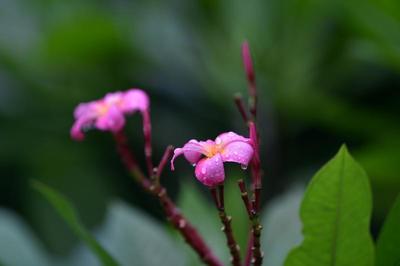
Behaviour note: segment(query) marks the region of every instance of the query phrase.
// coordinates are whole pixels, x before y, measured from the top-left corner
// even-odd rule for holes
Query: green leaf
[[[67,223],[79,238],[83,240],[87,246],[88,246],[101,262],[103,266],[117,266],[118,264],[113,258],[84,227],[79,220],[75,210],[66,198],[53,189],[42,183],[37,181],[32,181],[33,187],[45,197],[52,205],[56,210],[59,214]]]
[[[114,201],[109,206],[106,219],[104,223],[97,231],[96,235],[102,245],[119,261],[121,265],[166,265],[183,266],[187,265],[186,260],[186,255],[175,241],[167,232],[164,224],[156,221],[141,211],[131,207],[120,201]],[[96,259],[85,246],[80,246],[70,259],[67,265],[80,266],[92,266],[96,265]],[[180,238],[179,243],[184,242]]]
[[[22,219],[10,211],[4,209],[0,209],[0,266],[18,266],[22,265],[43,266],[47,266],[52,265],[50,258],[43,246]]]
[[[339,266],[345,265],[370,266],[374,265],[374,246],[369,231],[372,202],[369,182],[367,175],[357,162],[349,154],[346,147],[342,146],[337,155],[322,168],[314,177],[308,187],[302,203],[300,214],[303,225],[303,232],[304,240],[300,246],[291,251],[285,262],[285,266]]]
[[[106,221],[100,230],[99,237],[112,254],[120,261],[122,265],[167,265],[182,266],[186,265],[185,261],[186,257],[183,251],[179,249],[177,244],[171,236],[167,232],[165,224],[160,223],[139,210],[135,209],[120,201],[116,201],[111,204],[108,213]]]
[[[400,197],[399,195],[395,203],[387,217],[384,225],[378,239],[376,251],[376,266],[394,266],[400,265]]]

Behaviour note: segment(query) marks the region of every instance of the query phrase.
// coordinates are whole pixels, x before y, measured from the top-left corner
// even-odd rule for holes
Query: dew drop
[[[247,165],[242,164],[241,167],[242,170],[246,170],[247,169]]]
[[[222,141],[220,137],[217,137],[215,141],[215,142],[217,145],[221,144]]]
[[[201,170],[202,175],[203,174],[206,174],[207,170],[204,166]]]
[[[178,224],[179,228],[184,228],[186,225],[186,220],[182,219],[179,220],[179,226]]]
[[[193,163],[192,166],[195,167],[196,165],[196,163]]]

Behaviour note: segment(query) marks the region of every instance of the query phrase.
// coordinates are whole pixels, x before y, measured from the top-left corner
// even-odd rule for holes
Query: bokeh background
[[[157,204],[135,185],[122,167],[109,134],[91,131],[83,143],[72,142],[68,134],[73,121],[72,111],[78,103],[102,97],[106,92],[138,87],[146,90],[152,98],[153,139],[156,161],[168,144],[181,145],[191,138],[203,139],[212,138],[224,131],[233,130],[243,134],[248,134],[231,99],[235,91],[246,95],[246,82],[241,63],[240,46],[245,38],[249,41],[254,59],[260,97],[259,101],[263,164],[265,171],[264,200],[269,201],[295,183],[306,182],[321,165],[333,156],[342,143],[346,143],[353,155],[365,168],[371,180],[374,203],[372,232],[376,235],[387,212],[400,189],[400,2],[396,0],[309,1],[291,0],[195,0],[189,1],[129,0],[102,1],[0,0],[0,206],[18,212],[50,252],[62,256],[71,251],[77,240],[54,211],[30,186],[29,180],[38,179],[64,193],[76,205],[84,223],[92,229],[102,222],[107,204],[113,198],[120,198],[163,221]],[[201,190],[201,186],[194,181],[192,170],[186,162],[178,160],[178,173],[167,171],[162,180],[175,198],[179,197],[184,180]],[[140,155],[143,147],[139,115],[129,118],[127,130],[136,153]],[[233,166],[229,171],[238,172]]]

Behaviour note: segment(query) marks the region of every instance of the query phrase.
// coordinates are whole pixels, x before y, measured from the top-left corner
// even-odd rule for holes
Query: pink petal
[[[215,186],[223,182],[225,177],[223,163],[221,155],[217,153],[217,154],[210,158],[204,158],[199,161],[196,166],[195,171],[195,175],[198,180],[205,185],[210,187]]]
[[[111,106],[107,112],[103,115],[99,117],[98,118],[95,124],[95,125],[98,129],[106,131],[109,130],[115,132],[121,130],[125,123],[125,119],[123,115],[119,109],[115,106]]]
[[[186,159],[192,164],[194,164],[198,162],[200,158],[205,152],[205,148],[209,146],[207,146],[207,142],[200,142],[196,140],[193,139],[188,142],[181,148],[178,148],[174,150],[174,155],[171,161],[171,169],[174,170],[174,162],[175,158],[183,154]]]
[[[79,104],[75,110],[74,116],[76,117],[76,120],[73,125],[71,129],[70,134],[72,138],[79,141],[84,139],[84,135],[83,130],[85,127],[89,127],[92,126],[97,117],[97,113],[94,109],[94,102],[89,103]]]
[[[237,141],[248,142],[249,140],[249,139],[239,135],[231,131],[232,132],[228,132],[220,134],[215,140],[215,142],[218,146],[223,148],[225,146],[233,142]]]
[[[84,139],[84,135],[81,129],[82,129],[82,122],[78,120],[73,124],[73,125],[70,131],[71,138],[75,139],[73,140],[82,141]]]
[[[74,113],[74,118],[77,119],[83,116],[90,116],[95,117],[96,115],[95,109],[93,107],[95,103],[96,102],[90,102],[86,103],[81,103],[75,108]]]
[[[121,102],[120,107],[123,112],[133,112],[137,110],[138,110],[143,112],[149,108],[149,98],[147,94],[143,91],[139,89],[131,89],[124,93],[124,95]]]
[[[124,93],[122,92],[116,91],[118,92],[107,93],[103,99],[99,101],[103,101],[106,105],[110,106],[113,105],[118,105],[122,102],[124,95]]]
[[[221,153],[222,158],[224,162],[234,162],[242,165],[247,167],[248,164],[252,158],[254,151],[253,147],[248,142],[238,141],[234,141],[236,142],[232,142],[226,146],[224,148]]]

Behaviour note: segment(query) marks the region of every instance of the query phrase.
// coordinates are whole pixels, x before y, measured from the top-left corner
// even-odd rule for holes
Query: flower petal
[[[95,109],[95,104],[96,103],[93,102],[89,103],[84,103],[80,104],[76,107],[74,112],[74,116],[76,120],[73,125],[70,132],[71,137],[76,140],[83,140],[84,138],[84,128],[87,128],[93,125],[94,122],[97,118],[98,114]]]
[[[133,112],[137,110],[143,112],[149,108],[149,98],[147,94],[143,91],[139,89],[131,89],[126,92],[125,92],[121,102],[120,107],[122,112]]]
[[[174,155],[171,161],[171,170],[174,170],[174,162],[175,158],[183,154],[186,159],[187,160],[192,164],[196,163],[200,160],[201,156],[207,153],[207,148],[211,145],[207,142],[200,141],[202,142],[200,142],[194,139],[193,139],[188,142],[181,148],[178,148],[174,150]]]
[[[94,107],[94,105],[97,103],[93,102],[88,102],[90,103],[81,103],[75,108],[74,113],[74,118],[77,119],[78,119],[84,116],[86,117],[90,117],[89,116],[93,118],[97,116],[97,113]]]
[[[78,119],[73,125],[70,131],[71,138],[73,138],[75,140],[80,141],[84,139],[84,135],[82,131],[82,129],[84,121],[81,120],[83,119]]]
[[[103,115],[99,117],[98,118],[95,124],[95,126],[99,129],[104,131],[109,130],[114,132],[119,131],[123,127],[125,123],[125,119],[123,115],[120,111],[116,106],[111,106],[107,112]]]
[[[242,165],[247,166],[250,161],[251,160],[254,153],[254,150],[252,146],[247,142],[239,141],[235,141],[225,146],[221,152],[221,155],[224,162],[233,162],[238,163]]]
[[[238,141],[247,142],[251,140],[235,133],[231,131],[232,132],[228,132],[220,134],[215,140],[215,144],[217,144],[221,149],[232,142]]]
[[[124,95],[124,93],[119,91],[115,92],[109,93],[107,93],[103,99],[99,101],[103,101],[107,106],[118,105],[122,102]]]
[[[221,155],[218,152],[217,154],[210,158],[204,158],[199,161],[196,166],[195,171],[195,175],[198,180],[205,185],[210,187],[215,186],[223,182],[225,177],[223,163]]]

